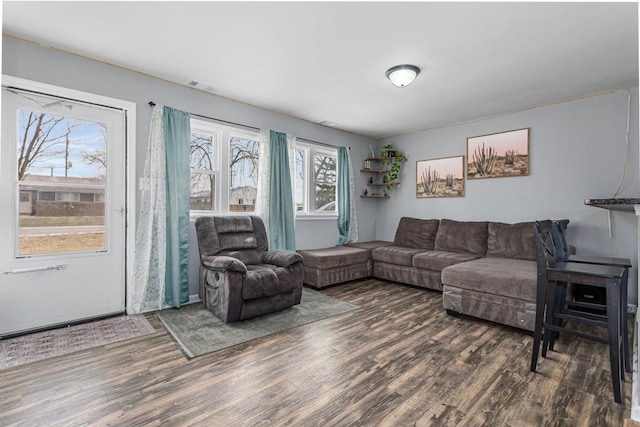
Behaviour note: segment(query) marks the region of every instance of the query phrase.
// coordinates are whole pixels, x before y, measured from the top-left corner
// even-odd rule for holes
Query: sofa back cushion
[[[524,222],[513,224],[509,224],[498,222],[491,222],[488,224],[487,257],[497,257],[527,260],[536,260],[535,239],[533,224],[532,222]]]
[[[441,219],[435,241],[434,249],[438,251],[443,251],[475,254],[485,257],[487,250],[488,222],[463,222],[445,219]]]
[[[394,239],[394,245],[411,248],[420,249],[433,250],[440,220],[432,219],[426,220],[406,217],[402,217],[399,222]]]

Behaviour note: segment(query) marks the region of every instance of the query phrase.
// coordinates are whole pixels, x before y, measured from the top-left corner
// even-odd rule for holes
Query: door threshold
[[[126,311],[117,312],[93,317],[80,319],[72,321],[63,322],[41,327],[8,333],[0,336],[0,340],[3,340],[17,337],[46,331],[65,328],[77,325],[89,323],[119,316],[126,315]]]

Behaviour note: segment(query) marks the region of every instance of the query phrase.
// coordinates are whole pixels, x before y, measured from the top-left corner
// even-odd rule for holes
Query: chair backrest
[[[263,221],[258,216],[212,216],[197,218],[195,225],[198,238],[198,244],[201,260],[211,256],[230,256],[241,260],[246,264],[262,264],[262,254],[268,250],[268,241]]]
[[[547,262],[556,260],[555,248],[553,238],[553,226],[551,220],[540,220],[534,222],[533,226],[536,237],[535,241],[536,249],[537,272],[540,280],[542,275],[544,276],[544,280],[546,280],[546,274]]]
[[[552,227],[553,239],[555,248],[556,256],[556,260],[564,262],[569,255],[569,250],[564,231],[566,230],[569,223],[568,218],[563,220],[557,220],[552,222]]]

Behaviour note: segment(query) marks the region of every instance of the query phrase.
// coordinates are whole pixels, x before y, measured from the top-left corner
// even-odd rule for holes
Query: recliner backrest
[[[211,217],[201,217],[196,220],[196,228],[201,260],[210,256],[230,256],[241,260],[246,264],[260,264],[262,260],[262,254],[269,249],[266,232],[263,221],[258,216],[213,216]]]

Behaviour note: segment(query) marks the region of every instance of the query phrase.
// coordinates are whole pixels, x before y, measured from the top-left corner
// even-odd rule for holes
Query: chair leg
[[[619,284],[612,280],[609,280],[607,286],[607,315],[608,335],[610,358],[612,382],[613,384],[614,399],[616,403],[622,404],[622,383],[621,379],[624,375],[621,362],[622,360],[620,352],[621,346],[620,311],[619,303],[621,302]]]
[[[563,311],[567,296],[567,283],[557,283],[556,286],[554,306],[554,313],[559,313]],[[560,333],[556,331],[552,331],[549,340],[549,349],[553,352],[555,342],[559,337]],[[563,321],[560,319],[554,319],[553,325],[562,326]]]
[[[542,355],[545,359],[547,356],[547,352],[550,347],[550,341],[554,331],[547,330],[544,326],[545,324],[554,325],[555,323],[555,319],[554,312],[556,305],[555,301],[556,297],[556,290],[557,284],[555,281],[549,280],[546,289],[546,309],[545,318],[543,323],[543,338]]]
[[[538,358],[539,356],[540,347],[543,331],[543,326],[545,307],[545,287],[539,285],[537,286],[536,305],[536,310],[533,340],[533,345],[530,369],[532,372],[536,372]]]
[[[621,305],[620,310],[622,338],[622,348],[625,372],[632,373],[631,367],[630,352],[628,338],[629,333],[628,328],[627,303],[628,283],[628,268],[625,267],[622,282],[622,289],[620,290],[621,298]]]

